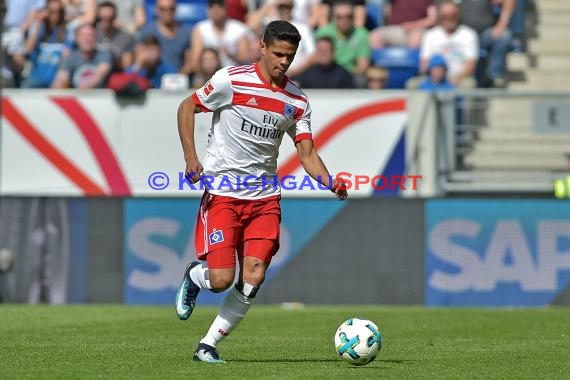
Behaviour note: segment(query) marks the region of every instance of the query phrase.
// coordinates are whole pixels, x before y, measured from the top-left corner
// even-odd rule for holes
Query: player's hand
[[[187,178],[191,183],[195,183],[198,182],[203,171],[203,169],[202,165],[198,159],[191,159],[193,160],[188,160],[186,163],[185,178]]]
[[[348,197],[347,186],[345,182],[339,181],[335,178],[332,183],[331,190],[336,195],[339,200],[344,200]]]

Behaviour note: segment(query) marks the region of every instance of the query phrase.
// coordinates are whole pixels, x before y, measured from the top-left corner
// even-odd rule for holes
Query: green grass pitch
[[[213,365],[192,362],[191,354],[216,313],[216,309],[199,306],[188,321],[177,320],[173,307],[97,306],[22,306],[2,305],[0,309],[0,379],[36,378],[41,379],[217,379],[232,378],[321,379],[402,379],[413,378],[436,379],[452,378],[537,379],[570,378],[570,308],[500,310],[496,309],[433,309],[417,307],[364,307],[357,306],[309,307],[298,310],[285,310],[278,307],[254,306],[242,323],[220,346],[220,354],[227,364]],[[339,324],[348,318],[358,316],[370,319],[380,326],[383,337],[383,347],[377,359],[367,366],[355,367],[341,361],[334,350],[333,335]]]

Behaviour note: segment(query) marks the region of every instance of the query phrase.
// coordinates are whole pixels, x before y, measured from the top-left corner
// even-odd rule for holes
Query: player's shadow
[[[390,364],[405,364],[411,362],[411,360],[397,359],[377,359],[374,361],[377,361]]]
[[[306,363],[327,362],[335,362],[339,359],[320,359],[300,358],[296,359],[294,358],[290,359],[280,358],[265,358],[263,359],[235,359],[231,360],[232,362],[249,363],[265,362],[268,363]]]
[[[392,365],[404,365],[411,362],[411,360],[393,359],[377,359],[367,365],[362,366],[358,366],[348,367],[357,370],[361,371],[374,370],[389,370],[397,367]]]
[[[232,359],[231,362],[250,363],[259,363],[263,362],[270,363],[306,363],[329,362],[337,362],[340,360],[336,358],[325,359],[321,358],[310,359],[312,358],[265,358],[261,359]],[[375,362],[379,362],[387,364],[405,364],[411,362],[411,360],[397,359],[376,359]]]

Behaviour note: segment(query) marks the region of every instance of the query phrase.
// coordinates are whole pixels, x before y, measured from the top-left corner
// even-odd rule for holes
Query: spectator
[[[215,72],[222,68],[221,61],[217,50],[209,48],[203,49],[199,59],[199,62],[193,80],[192,87],[197,89],[201,87],[213,76]]]
[[[447,80],[447,66],[444,57],[441,55],[437,54],[432,56],[428,64],[427,71],[427,76],[424,81],[419,84],[418,89],[426,91],[451,90],[456,87]]]
[[[366,7],[366,0],[340,0],[342,2],[347,2],[353,6],[353,22],[356,27],[365,27],[367,14]],[[322,27],[327,25],[331,20],[331,10],[338,1],[338,0],[322,0],[319,9],[317,18],[318,20],[318,26]],[[332,10],[334,20],[334,10],[333,11]]]
[[[521,52],[525,51],[525,45],[524,41],[525,35],[525,24],[526,18],[527,0],[516,0],[516,4],[513,13],[509,27],[511,31],[513,39],[512,44],[513,50],[517,52]]]
[[[112,57],[110,52],[105,50],[98,50],[96,46],[96,33],[94,27],[89,24],[83,24],[76,27],[75,32],[75,39],[78,49],[73,51],[63,62],[52,85],[53,88],[69,88],[86,89],[101,88],[105,86],[105,82],[111,69],[112,61]]]
[[[313,29],[319,25],[319,19],[321,11],[321,0],[294,0],[294,5],[292,17],[296,21],[307,25]]]
[[[426,74],[429,61],[433,55],[440,54],[444,56],[448,69],[447,79],[455,86],[470,87],[475,87],[474,75],[476,68],[479,52],[479,46],[476,32],[471,28],[460,24],[459,6],[452,0],[443,0],[439,7],[439,25],[426,32],[422,41],[420,52],[421,63],[420,64],[420,71]]]
[[[502,5],[500,14],[498,18],[494,15],[493,6],[498,0],[470,0],[470,1],[460,1],[460,11],[462,23],[472,28],[478,33],[480,41],[480,46],[488,52],[488,63],[486,67],[486,74],[495,87],[505,87],[507,70],[506,65],[506,57],[511,46],[512,35],[510,29],[508,28],[515,5],[515,0],[501,0]]]
[[[419,48],[421,44],[421,40],[425,31],[433,26],[436,22],[436,8],[434,4],[434,0],[391,0],[386,6],[385,12],[388,16],[387,26],[377,28],[370,32],[370,44],[373,49],[379,49],[388,46],[407,46],[411,48]]]
[[[117,12],[115,4],[109,1],[105,1],[99,4],[97,15],[96,36],[99,49],[105,49],[111,52],[113,59],[113,67],[114,71],[121,71],[130,66],[133,61],[134,37],[118,28],[116,22]]]
[[[19,80],[19,75],[25,64],[25,39],[30,27],[35,21],[40,19],[42,12],[46,4],[46,0],[5,0],[4,6],[6,11],[2,25],[2,53],[6,55],[3,58],[3,72],[2,76],[9,79],[7,80],[17,86]]]
[[[388,73],[386,69],[376,66],[372,66],[367,69],[366,75],[367,81],[367,88],[370,89],[376,90],[385,88],[387,83],[388,77]]]
[[[351,74],[344,68],[335,62],[334,41],[328,37],[322,37],[317,40],[316,47],[315,64],[295,79],[299,83],[301,87],[308,88],[319,88],[338,89],[355,88]]]
[[[41,23],[35,27],[31,28],[31,32],[29,37],[26,42],[26,48],[31,66],[31,71],[22,86],[26,88],[49,88],[57,73],[60,64],[63,58],[68,55],[69,50],[73,48],[74,41],[68,33],[66,26],[65,9],[61,0],[48,0],[47,7],[47,13]]]
[[[176,0],[157,0],[155,10],[157,17],[157,21],[145,25],[138,35],[138,43],[146,37],[150,35],[157,37],[160,43],[162,54],[162,59],[175,67],[177,71],[187,75],[191,74],[193,70],[192,63],[192,55],[190,47],[190,43],[191,29],[185,25],[181,25],[175,20]]]
[[[117,26],[129,34],[134,35],[147,23],[146,5],[145,0],[118,0],[115,2],[117,14]]]
[[[302,38],[299,44],[294,60],[288,70],[288,75],[292,77],[296,77],[311,66],[315,49],[315,44],[313,32],[310,26],[293,18],[293,12],[295,5],[295,0],[274,0],[266,2],[264,6],[255,12],[252,13],[248,19],[248,25],[261,39],[263,31],[269,22],[276,20],[282,20],[292,23],[298,30]]]
[[[238,21],[227,18],[226,9],[224,0],[208,0],[208,19],[197,23],[192,33],[193,66],[198,68],[198,62],[203,49],[210,48],[218,50],[222,62],[222,66],[239,65],[245,63],[250,63],[249,48],[249,31],[246,25]]]
[[[292,15],[292,19],[300,23],[308,25],[311,29],[318,28],[322,12],[321,5],[321,0],[294,0],[294,5]],[[248,19],[251,14],[266,6],[275,11],[277,0],[262,0],[257,2],[261,3],[257,8],[250,10],[246,20]],[[327,24],[326,20],[323,25]],[[272,16],[274,16],[276,12],[273,13]]]
[[[162,54],[161,49],[160,42],[157,37],[150,35],[142,40],[136,47],[135,61],[133,65],[127,68],[126,72],[135,73],[149,80],[153,88],[157,89],[161,87],[161,82],[163,74],[172,74],[176,73],[176,69],[161,58]]]
[[[23,46],[24,36],[27,32],[29,28],[34,22],[40,18],[42,11],[46,5],[46,0],[6,0],[7,12],[4,19],[3,26],[9,31],[16,31],[21,33],[21,41]],[[7,37],[4,34],[3,39]]]
[[[96,20],[97,10],[97,0],[63,0],[65,7],[68,28],[74,33],[75,28],[80,25],[85,23],[90,24],[94,24]]]
[[[345,0],[341,0],[334,5],[332,12],[334,21],[321,28],[317,31],[317,38],[328,36],[334,41],[335,49],[335,61],[349,71],[353,76],[356,82],[357,87],[365,87],[365,73],[370,64],[370,58],[371,52],[368,39],[368,33],[366,29],[354,25],[354,21],[353,5],[349,2]]]
[[[8,88],[17,87],[17,77],[19,70],[16,69],[15,64],[11,56],[7,54],[7,50],[3,43],[0,49],[0,88]],[[0,0],[0,21],[4,26],[4,21],[7,12],[7,8],[5,0]]]

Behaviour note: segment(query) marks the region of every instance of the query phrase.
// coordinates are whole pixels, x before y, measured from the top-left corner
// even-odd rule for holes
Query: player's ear
[[[266,52],[266,49],[267,45],[261,40],[260,43],[260,47],[261,53],[263,56]]]

